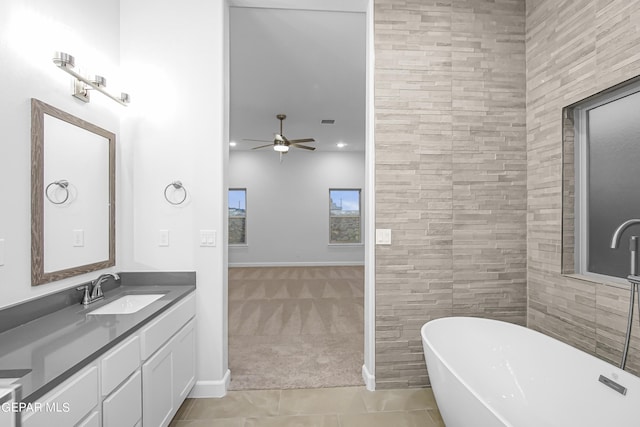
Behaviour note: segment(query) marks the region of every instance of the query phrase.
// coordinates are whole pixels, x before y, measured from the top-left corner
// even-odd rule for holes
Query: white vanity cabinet
[[[143,356],[149,355],[142,365],[143,409],[143,427],[163,427],[168,425],[191,389],[195,381],[195,334],[193,317],[195,313],[195,299],[193,293],[174,308],[146,327],[141,331],[142,349]],[[158,346],[168,334],[171,338],[162,345]]]
[[[166,427],[195,383],[195,293],[192,292],[176,304],[73,376],[32,404],[36,410],[22,413],[22,427],[70,427],[74,426],[91,427]],[[0,416],[0,426],[4,427],[4,421]]]

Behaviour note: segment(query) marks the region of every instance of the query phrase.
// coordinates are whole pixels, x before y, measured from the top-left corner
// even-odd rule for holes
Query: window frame
[[[588,115],[589,111],[633,94],[640,92],[640,81],[635,81],[618,88],[613,88],[576,104],[573,108],[574,131],[575,135],[574,144],[574,161],[575,181],[574,193],[575,199],[574,204],[575,226],[574,245],[574,273],[592,281],[625,284],[629,282],[624,278],[588,271],[588,249],[589,235],[588,231],[589,219],[589,181],[588,177],[589,169],[589,124]]]
[[[232,217],[235,218],[244,218],[244,242],[240,243],[231,243],[228,237],[227,242],[229,246],[248,246],[248,220],[247,222],[248,203],[247,188],[235,187],[233,188],[228,188],[227,195],[227,202],[229,197],[229,193],[232,191],[244,191],[244,197],[245,213],[244,217]],[[231,218],[232,218],[229,214],[229,206],[227,206],[227,210],[228,228],[229,229],[231,222]],[[229,230],[227,230],[228,236],[229,234]]]
[[[364,244],[363,239],[363,224],[362,201],[362,188],[329,188],[329,205],[328,228],[328,240],[329,238],[328,246],[360,246]],[[338,218],[339,216],[332,215],[331,212],[332,201],[331,194],[334,191],[356,191],[358,194],[358,206],[359,230],[359,242],[344,242],[332,241],[332,236],[331,232],[332,228],[332,218]],[[349,216],[350,217],[356,217],[356,216]]]

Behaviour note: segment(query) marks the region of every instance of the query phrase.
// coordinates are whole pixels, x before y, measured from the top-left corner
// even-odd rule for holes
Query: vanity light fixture
[[[343,148],[346,147],[347,144],[342,142],[340,142],[335,145],[339,148]]]
[[[106,78],[100,75],[96,75],[89,79],[74,71],[75,63],[75,58],[70,54],[63,52],[55,52],[53,59],[54,64],[64,71],[71,75],[75,78],[74,83],[74,91],[73,96],[85,102],[90,102],[89,90],[96,90],[111,99],[124,106],[130,103],[130,96],[126,93],[121,93],[120,97],[115,96],[106,91]]]

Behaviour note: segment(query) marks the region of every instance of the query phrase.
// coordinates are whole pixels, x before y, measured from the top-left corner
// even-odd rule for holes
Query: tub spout
[[[620,240],[622,234],[629,226],[640,223],[640,219],[631,219],[624,222],[618,226],[614,233],[612,237],[610,249],[614,249],[618,248]]]

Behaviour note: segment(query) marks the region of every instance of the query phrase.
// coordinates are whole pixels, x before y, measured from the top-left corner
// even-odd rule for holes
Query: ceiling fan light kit
[[[290,140],[285,137],[283,133],[283,122],[286,118],[286,114],[277,114],[276,117],[280,122],[280,133],[275,133],[273,142],[270,144],[260,146],[252,148],[254,150],[269,147],[273,147],[273,150],[280,154],[280,161],[282,161],[282,154],[287,153],[291,147],[305,149],[310,151],[314,151],[315,147],[300,144],[305,143],[316,142],[313,138],[296,139]],[[246,140],[249,141],[260,141],[258,140]]]
[[[289,151],[289,146],[285,145],[283,141],[282,143],[276,144],[275,143],[273,148],[275,151],[285,153]]]

